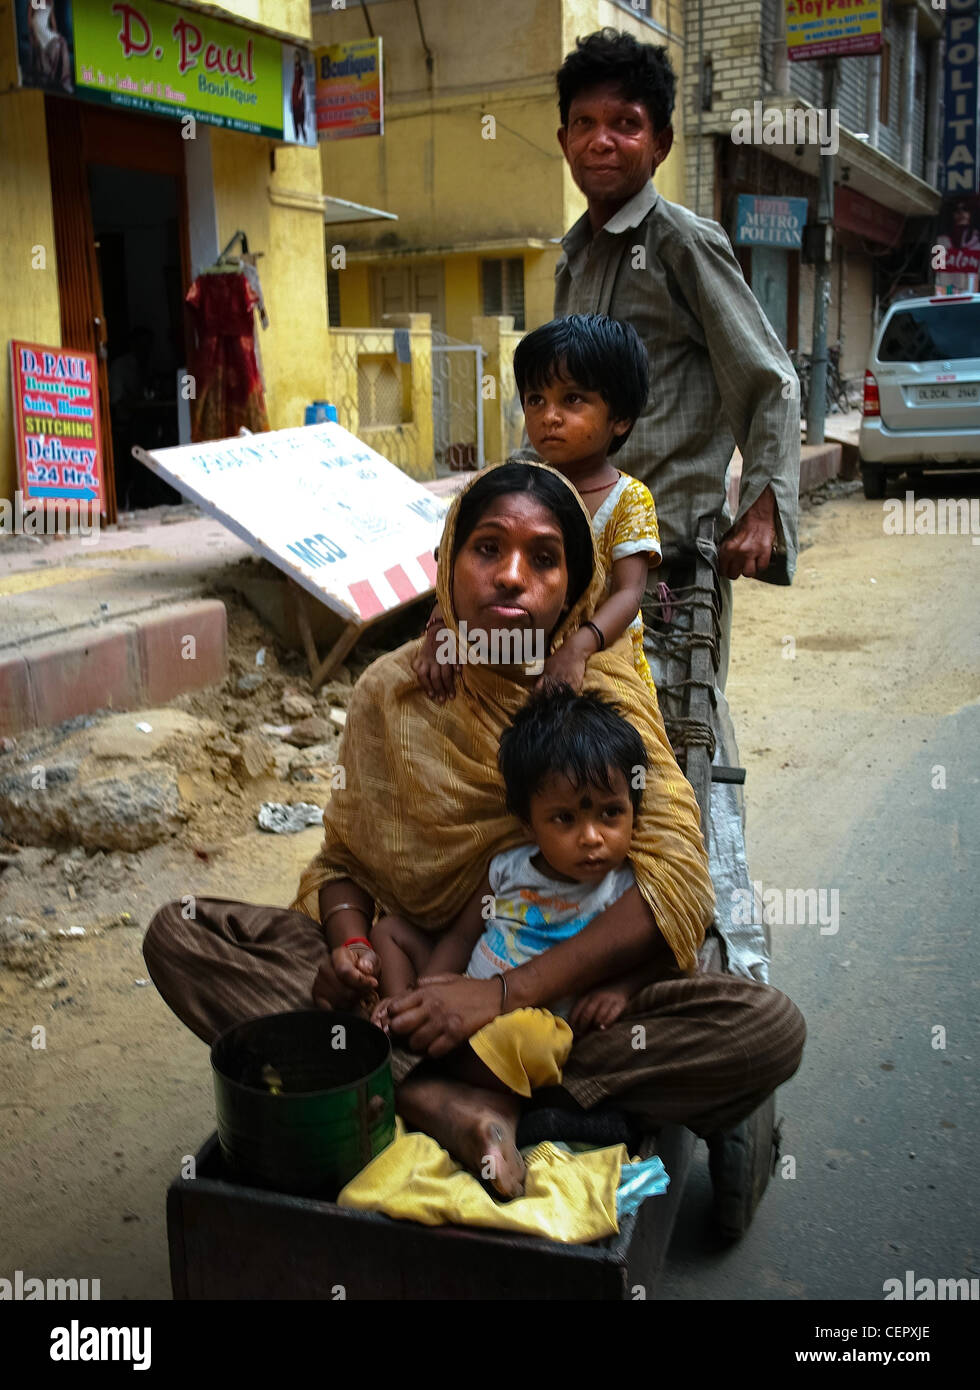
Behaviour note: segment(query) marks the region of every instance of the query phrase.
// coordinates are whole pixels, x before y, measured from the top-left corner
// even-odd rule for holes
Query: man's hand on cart
[[[719,569],[721,574],[730,579],[742,577],[756,577],[769,567],[776,539],[775,500],[771,487],[767,486],[741,519],[724,538],[719,549]]]

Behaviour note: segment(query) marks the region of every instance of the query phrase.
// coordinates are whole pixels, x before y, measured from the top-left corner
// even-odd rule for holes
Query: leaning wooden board
[[[298,617],[315,687],[329,676],[369,625],[433,592],[436,574],[434,554],[450,502],[426,489],[337,423],[326,423],[150,451],[134,448],[134,456],[242,539],[294,582]],[[307,594],[327,606],[346,623],[341,637],[322,660],[317,653],[303,597]]]

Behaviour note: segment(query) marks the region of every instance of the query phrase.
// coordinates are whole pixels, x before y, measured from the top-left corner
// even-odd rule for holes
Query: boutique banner
[[[319,140],[383,134],[382,38],[378,37],[339,43],[316,50],[316,122]]]
[[[212,125],[311,146],[316,144],[315,88],[312,53],[304,47],[283,43],[273,36],[156,0],[15,0],[20,84],[89,101],[176,119],[190,117]]]

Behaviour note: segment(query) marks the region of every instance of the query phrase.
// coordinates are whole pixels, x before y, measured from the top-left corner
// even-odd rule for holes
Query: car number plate
[[[917,388],[917,400],[921,403],[967,403],[980,401],[980,384],[950,384],[933,386],[921,386]]]

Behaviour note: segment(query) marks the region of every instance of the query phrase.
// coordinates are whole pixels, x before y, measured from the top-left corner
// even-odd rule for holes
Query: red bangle
[[[372,948],[371,943],[367,938],[361,937],[355,937],[349,939],[343,943],[343,947],[348,947],[354,944],[363,944],[369,948]]]

